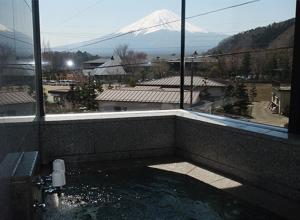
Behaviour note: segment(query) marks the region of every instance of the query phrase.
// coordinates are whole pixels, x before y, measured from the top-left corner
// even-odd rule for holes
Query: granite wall
[[[242,130],[180,117],[176,119],[176,155],[181,156],[221,172],[243,180],[257,186],[293,199],[300,200],[300,146],[299,142],[295,142],[262,134]]]
[[[62,158],[68,161],[93,161],[112,160],[147,157],[173,155],[175,143],[175,116],[168,116],[166,117],[142,117],[132,118],[110,119],[77,120],[63,121],[56,121],[44,122],[42,125],[41,135],[42,147],[41,151],[43,163],[48,163],[56,158]]]

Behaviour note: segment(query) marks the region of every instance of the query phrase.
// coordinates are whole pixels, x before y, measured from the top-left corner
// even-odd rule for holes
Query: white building
[[[270,107],[273,113],[282,114],[288,114],[290,102],[291,87],[289,86],[281,86],[277,87],[273,87],[272,92],[272,96],[271,105]]]
[[[82,67],[83,71],[82,69],[83,74],[87,76],[88,75],[92,72],[91,71],[98,67],[102,65],[106,62],[110,60],[110,58],[100,58],[98,59],[87,61],[82,64]]]
[[[103,80],[110,79],[117,79],[124,78],[127,74],[124,69],[122,65],[122,62],[119,56],[118,55],[114,55],[113,57],[101,65],[85,73],[87,75],[95,76],[95,77]]]

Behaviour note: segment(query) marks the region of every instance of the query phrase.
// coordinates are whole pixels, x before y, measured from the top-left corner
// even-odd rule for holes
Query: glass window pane
[[[132,0],[118,2],[118,7],[115,6],[116,2],[106,1],[93,2],[79,1],[57,1],[41,1],[41,22],[43,51],[45,104],[47,113],[89,112],[93,111],[108,112],[142,110],[154,110],[177,109],[180,101],[179,80],[180,35],[181,27],[180,23],[181,1],[173,1],[153,2],[144,0],[139,2]],[[63,6],[58,9],[55,2]],[[55,18],[51,15],[55,13]]]
[[[36,103],[35,98],[35,89],[34,80],[35,76],[33,58],[33,40],[32,13],[29,4],[23,0],[16,0],[12,1],[2,0],[0,2],[1,7],[0,10],[0,116],[10,116],[33,115],[35,114],[35,107]]]
[[[202,112],[270,125],[287,127],[288,122],[290,95],[291,88],[290,84],[293,58],[293,43],[294,39],[296,0],[261,1],[247,2],[243,4],[239,1],[216,0],[205,1],[187,0],[187,27],[186,32],[187,56],[186,61],[187,79],[195,83],[189,87],[190,91],[194,90],[198,99],[193,101],[187,108],[197,112]],[[188,26],[195,25],[200,29],[197,33],[192,33]]]

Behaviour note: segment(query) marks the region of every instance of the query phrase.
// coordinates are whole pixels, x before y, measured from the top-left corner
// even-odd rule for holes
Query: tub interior
[[[123,167],[104,169],[89,164],[89,166],[80,165],[69,170],[67,174],[67,184],[63,190],[63,194],[59,197],[56,195],[49,196],[47,200],[47,209],[44,215],[44,219],[49,220],[55,220],[62,219],[69,220],[127,219],[176,219],[237,220],[237,219],[248,220],[281,219],[280,217],[261,208],[253,206],[246,202],[189,176],[173,172],[158,169],[146,166]]]

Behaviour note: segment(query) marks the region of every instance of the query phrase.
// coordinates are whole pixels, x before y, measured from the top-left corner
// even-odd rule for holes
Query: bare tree
[[[124,44],[125,45],[119,45],[114,51],[114,53],[118,55],[121,59],[122,60],[122,64],[126,65],[129,64],[138,64],[145,61],[147,58],[147,54],[143,52],[136,52],[133,50],[129,50],[129,49],[128,45]]]
[[[141,72],[141,67],[140,69],[141,64],[145,62],[147,58],[147,54],[143,52],[136,52],[133,50],[129,50],[129,49],[128,45],[124,44],[125,45],[119,45],[114,51],[121,59],[122,63],[120,64],[124,65],[124,68],[127,73],[131,73],[133,76],[138,75],[139,72]]]
[[[119,45],[116,49],[115,47],[114,53],[118,55],[121,59],[123,61],[125,61],[126,58],[128,53],[128,45],[124,44],[121,44],[123,45]]]

